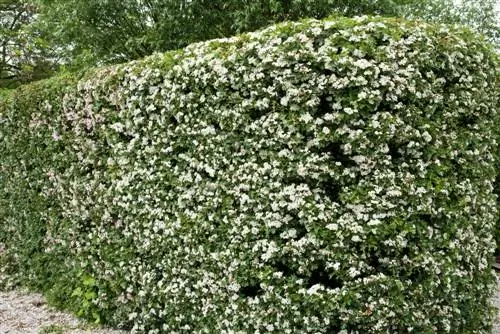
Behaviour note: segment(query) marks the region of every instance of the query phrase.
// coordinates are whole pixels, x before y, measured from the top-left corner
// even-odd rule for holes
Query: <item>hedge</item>
[[[495,183],[496,126],[499,122],[497,57],[492,47],[466,29],[383,18],[331,18],[322,21],[310,20],[276,25],[255,33],[194,44],[182,50],[155,55],[139,61],[94,70],[81,77],[60,77],[18,88],[0,103],[0,201],[1,285],[5,288],[18,284],[41,290],[55,303],[92,320],[147,333],[489,333],[495,312],[489,300],[496,285],[489,263],[495,247],[494,230],[497,219]]]

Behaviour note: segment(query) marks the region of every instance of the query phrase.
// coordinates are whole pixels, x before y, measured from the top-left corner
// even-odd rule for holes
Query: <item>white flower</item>
[[[307,123],[311,122],[313,119],[313,118],[310,114],[306,112],[307,113],[302,114],[299,119],[304,122]]]
[[[355,236],[352,236],[351,240],[354,242],[359,242],[363,240],[357,235],[353,235]]]
[[[372,219],[368,221],[367,225],[370,226],[375,226],[381,224],[381,221],[378,219]]]
[[[320,291],[324,289],[321,284],[316,284],[312,286],[306,291],[307,294],[312,295],[316,294]]]
[[[345,107],[347,108],[344,108],[344,112],[350,115],[354,114],[354,113],[357,111],[349,107]]]
[[[422,138],[427,142],[433,141],[432,140],[432,136],[426,131],[422,134]]]
[[[365,69],[373,65],[368,61],[365,59],[359,59],[354,62],[354,64],[355,66],[361,68],[361,69]]]
[[[338,228],[338,224],[332,223],[325,226],[325,227],[330,230],[334,231],[338,230],[339,226]]]

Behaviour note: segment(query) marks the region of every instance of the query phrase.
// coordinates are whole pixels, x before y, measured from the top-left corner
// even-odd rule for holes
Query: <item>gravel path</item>
[[[73,316],[58,311],[47,305],[42,295],[23,291],[0,292],[0,333],[3,334],[125,334],[126,332],[102,328],[92,328],[77,319]],[[500,308],[500,276],[497,276],[497,287],[493,302],[496,307]],[[495,322],[492,334],[500,334],[500,312]]]
[[[496,292],[492,300],[494,305],[498,308],[500,309],[500,276],[498,273],[497,276],[497,287]],[[497,316],[494,323],[492,334],[500,334],[500,312],[497,312]]]
[[[80,321],[73,316],[58,311],[47,305],[44,298],[39,294],[16,291],[0,292],[0,333],[3,334],[124,334],[125,332],[101,328],[93,328]]]

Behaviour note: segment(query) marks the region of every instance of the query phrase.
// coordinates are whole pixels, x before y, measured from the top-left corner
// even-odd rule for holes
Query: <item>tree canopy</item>
[[[452,24],[459,24],[467,26],[477,32],[484,35],[488,41],[497,45],[500,41],[500,14],[498,11],[500,8],[500,4],[499,0],[424,0],[417,1],[405,7],[401,15],[410,19],[420,19],[433,22]]]
[[[62,45],[70,46],[69,50],[73,57],[80,57],[80,62],[90,56],[102,62],[113,62],[139,58],[155,52],[181,48],[193,42],[232,35],[243,32],[255,30],[267,25],[284,20],[295,20],[306,17],[322,18],[336,11],[347,16],[367,13],[374,14],[395,15],[400,4],[408,1],[381,0],[374,2],[370,0],[354,1],[328,0],[296,0],[290,1],[274,0],[108,0],[38,0],[42,13],[40,23],[53,33],[55,40]]]
[[[270,24],[287,20],[297,20],[307,17],[322,18],[335,13],[344,16],[367,15],[396,16],[438,22],[464,24],[485,35],[490,41],[499,44],[499,22],[495,7],[497,0],[375,0],[152,0],[0,0],[0,87],[13,87],[19,84],[48,76],[59,66],[71,70],[109,63],[116,63],[141,58],[152,53],[181,48],[193,42],[228,36],[259,29]]]
[[[334,13],[346,16],[360,15],[365,14],[391,16],[400,16],[449,23],[465,23],[484,33],[493,34],[495,21],[494,8],[495,0],[476,0],[464,2],[457,6],[453,0],[263,0],[73,0],[37,0],[42,13],[40,22],[51,32],[56,42],[67,47],[68,56],[79,63],[96,63],[117,62],[140,58],[154,52],[181,48],[193,42],[232,35],[243,32],[255,30],[270,24],[286,20],[296,20],[306,17],[322,18]]]
[[[21,0],[0,0],[0,88],[11,88],[23,83],[43,78],[49,76],[55,70],[56,59],[52,49],[48,45],[41,31],[34,30],[31,24],[36,18],[36,8],[35,4]]]

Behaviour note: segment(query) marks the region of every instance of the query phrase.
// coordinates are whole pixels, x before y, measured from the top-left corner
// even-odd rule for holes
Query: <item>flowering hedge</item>
[[[489,301],[495,282],[488,263],[495,247],[496,197],[493,192],[496,147],[495,124],[499,124],[496,56],[489,46],[465,29],[388,19],[360,17],[355,19],[335,18],[280,24],[255,33],[190,45],[186,49],[94,71],[81,78],[58,78],[19,88],[0,103],[0,229],[2,285],[19,283],[43,290],[53,301],[93,320],[149,333],[488,333],[494,313]]]

